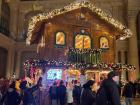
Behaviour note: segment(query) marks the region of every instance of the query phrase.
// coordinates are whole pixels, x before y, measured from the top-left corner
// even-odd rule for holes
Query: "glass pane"
[[[75,39],[75,48],[80,49],[84,48],[83,47],[83,35],[77,35]]]
[[[84,36],[84,49],[92,48],[91,47],[91,41],[89,36]]]
[[[100,48],[106,49],[110,47],[109,46],[108,39],[105,37],[101,37],[100,40]]]
[[[65,43],[65,34],[62,32],[58,32],[56,35],[56,44],[60,45],[64,45]]]

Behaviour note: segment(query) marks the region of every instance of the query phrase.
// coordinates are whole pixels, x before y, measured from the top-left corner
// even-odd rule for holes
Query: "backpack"
[[[101,86],[97,92],[96,97],[96,105],[111,105],[109,100],[108,99],[107,92],[105,88],[106,87]]]

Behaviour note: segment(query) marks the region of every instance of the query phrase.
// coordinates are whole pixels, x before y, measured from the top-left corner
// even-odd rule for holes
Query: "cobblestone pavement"
[[[140,98],[138,99],[134,99],[133,105],[140,105]]]

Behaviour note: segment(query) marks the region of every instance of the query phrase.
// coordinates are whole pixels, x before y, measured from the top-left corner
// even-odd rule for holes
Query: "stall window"
[[[87,35],[82,35],[78,34],[77,36],[76,34],[75,41],[75,48],[80,49],[86,49],[91,48],[91,38]]]
[[[108,40],[105,36],[101,36],[103,37],[100,37],[100,48],[103,49],[108,49],[109,48],[109,44]]]
[[[55,38],[56,36],[55,41],[56,46],[57,45],[64,46],[65,44],[65,33],[63,32],[57,32]]]

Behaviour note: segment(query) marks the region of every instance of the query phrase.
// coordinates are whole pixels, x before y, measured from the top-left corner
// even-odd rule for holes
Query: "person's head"
[[[56,80],[53,84],[55,87],[57,84]]]
[[[80,81],[76,80],[74,80],[74,85],[80,86]]]
[[[92,87],[95,82],[96,81],[90,80],[88,81],[87,82],[87,83],[82,86],[85,88],[92,88]]]
[[[81,70],[81,75],[85,75],[85,71],[83,70]]]
[[[12,82],[9,87],[10,88],[15,89],[15,82]]]
[[[64,83],[62,79],[60,82],[60,85],[64,85]]]
[[[27,84],[27,81],[23,81],[19,84],[21,85],[19,86],[21,90],[25,89]]]
[[[77,80],[74,80],[74,85],[75,85],[79,82]]]
[[[119,73],[116,71],[112,71],[108,73],[108,79],[111,79],[118,83],[119,81]]]

